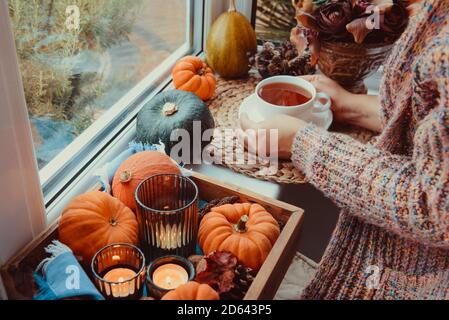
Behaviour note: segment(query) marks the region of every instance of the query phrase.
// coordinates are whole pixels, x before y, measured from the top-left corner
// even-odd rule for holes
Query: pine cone
[[[262,51],[258,53],[250,59],[250,64],[258,69],[260,75],[264,78],[279,75],[289,75],[296,76],[310,74],[314,74],[316,71],[315,67],[311,65],[311,55],[307,52],[302,56],[298,56],[298,52],[295,46],[289,41],[285,41],[282,45],[276,46],[272,43],[268,42],[264,43]]]
[[[234,280],[235,286],[228,292],[221,294],[221,299],[226,300],[242,300],[247,292],[253,281],[254,277],[252,269],[245,267],[239,264],[234,271],[235,275]]]

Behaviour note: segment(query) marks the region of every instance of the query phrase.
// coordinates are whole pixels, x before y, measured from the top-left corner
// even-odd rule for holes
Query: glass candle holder
[[[118,243],[109,245],[99,250],[92,259],[91,267],[94,278],[94,282],[99,290],[106,299],[139,299],[143,294],[143,290],[145,282],[145,258],[143,252],[138,248],[129,244]]]
[[[148,294],[152,297],[158,299],[162,298],[166,293],[194,279],[195,275],[195,269],[192,263],[188,260],[179,256],[172,255],[166,256],[157,259],[152,262],[147,269],[146,284],[148,290]]]
[[[139,226],[141,246],[147,259],[151,261],[159,257],[166,255],[175,255],[187,257],[195,253],[197,240],[198,224],[198,189],[195,183],[190,179],[183,176],[172,174],[162,174],[153,176],[141,182],[136,190],[135,196],[137,204],[137,218]]]

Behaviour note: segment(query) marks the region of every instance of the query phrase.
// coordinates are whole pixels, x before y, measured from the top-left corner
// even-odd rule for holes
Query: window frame
[[[0,207],[0,265],[7,261],[14,253],[39,234],[46,227],[45,211],[32,138],[30,125],[21,78],[18,65],[15,43],[9,16],[8,2],[1,0],[0,5],[0,128],[0,144],[2,148],[0,175],[0,189],[2,193]],[[5,293],[0,280],[0,299]]]

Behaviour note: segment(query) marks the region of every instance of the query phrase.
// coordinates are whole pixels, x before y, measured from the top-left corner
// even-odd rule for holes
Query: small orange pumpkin
[[[98,250],[107,245],[114,243],[122,243],[137,244],[138,240],[138,224],[134,213],[119,200],[106,193],[97,191],[93,191],[81,195],[74,198],[71,202],[64,210],[61,217],[58,228],[59,240],[67,245],[71,248],[75,255],[81,258],[83,264],[88,264]]]
[[[169,156],[157,151],[143,151],[135,154],[123,162],[115,174],[112,185],[112,194],[123,202],[127,206],[134,211],[135,211],[137,207],[135,199],[135,192],[140,182],[151,176],[159,174],[180,174],[181,172],[179,168]]]
[[[191,281],[186,284],[180,286],[174,290],[170,291],[163,296],[161,300],[219,300],[219,296],[217,292],[208,285],[206,284],[201,284]]]
[[[266,211],[260,204],[242,203],[228,204],[212,208],[211,211],[204,216],[200,224],[198,235],[199,243],[205,254],[208,254],[214,251],[228,251],[234,254],[240,261],[244,265],[256,271],[259,270],[272,248],[280,233],[280,229],[278,224],[271,214]]]
[[[211,70],[201,58],[193,56],[186,56],[177,62],[172,72],[173,81],[176,89],[195,93],[199,98],[205,101],[212,97],[216,88],[216,80],[212,70]]]

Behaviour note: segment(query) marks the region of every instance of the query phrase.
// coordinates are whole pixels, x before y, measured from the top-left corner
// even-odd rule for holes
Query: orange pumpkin
[[[195,93],[199,98],[205,101],[212,97],[216,88],[216,80],[212,70],[211,70],[201,58],[193,56],[186,56],[177,62],[172,72],[173,81],[176,89]]]
[[[211,211],[204,216],[200,224],[198,235],[199,243],[205,254],[208,254],[214,251],[228,251],[234,254],[240,261],[244,265],[256,271],[259,270],[272,248],[280,233],[280,229],[278,224],[271,214],[266,211],[260,204],[242,203],[228,204],[212,208]]]
[[[134,211],[136,210],[135,192],[140,182],[151,176],[159,174],[180,174],[181,172],[179,168],[169,156],[157,151],[143,151],[135,154],[123,162],[115,174],[112,185],[112,194],[123,202],[127,206]]]
[[[61,217],[58,230],[59,240],[67,245],[71,248],[75,255],[80,257],[83,264],[88,264],[98,250],[107,245],[114,243],[122,243],[137,244],[138,240],[138,226],[135,214],[119,200],[106,193],[97,191],[93,191],[81,195],[74,198],[71,202],[64,210]]]
[[[161,300],[219,300],[219,296],[217,292],[208,285],[206,284],[200,284],[196,282],[192,281],[180,286],[174,290],[170,291],[163,296]]]

